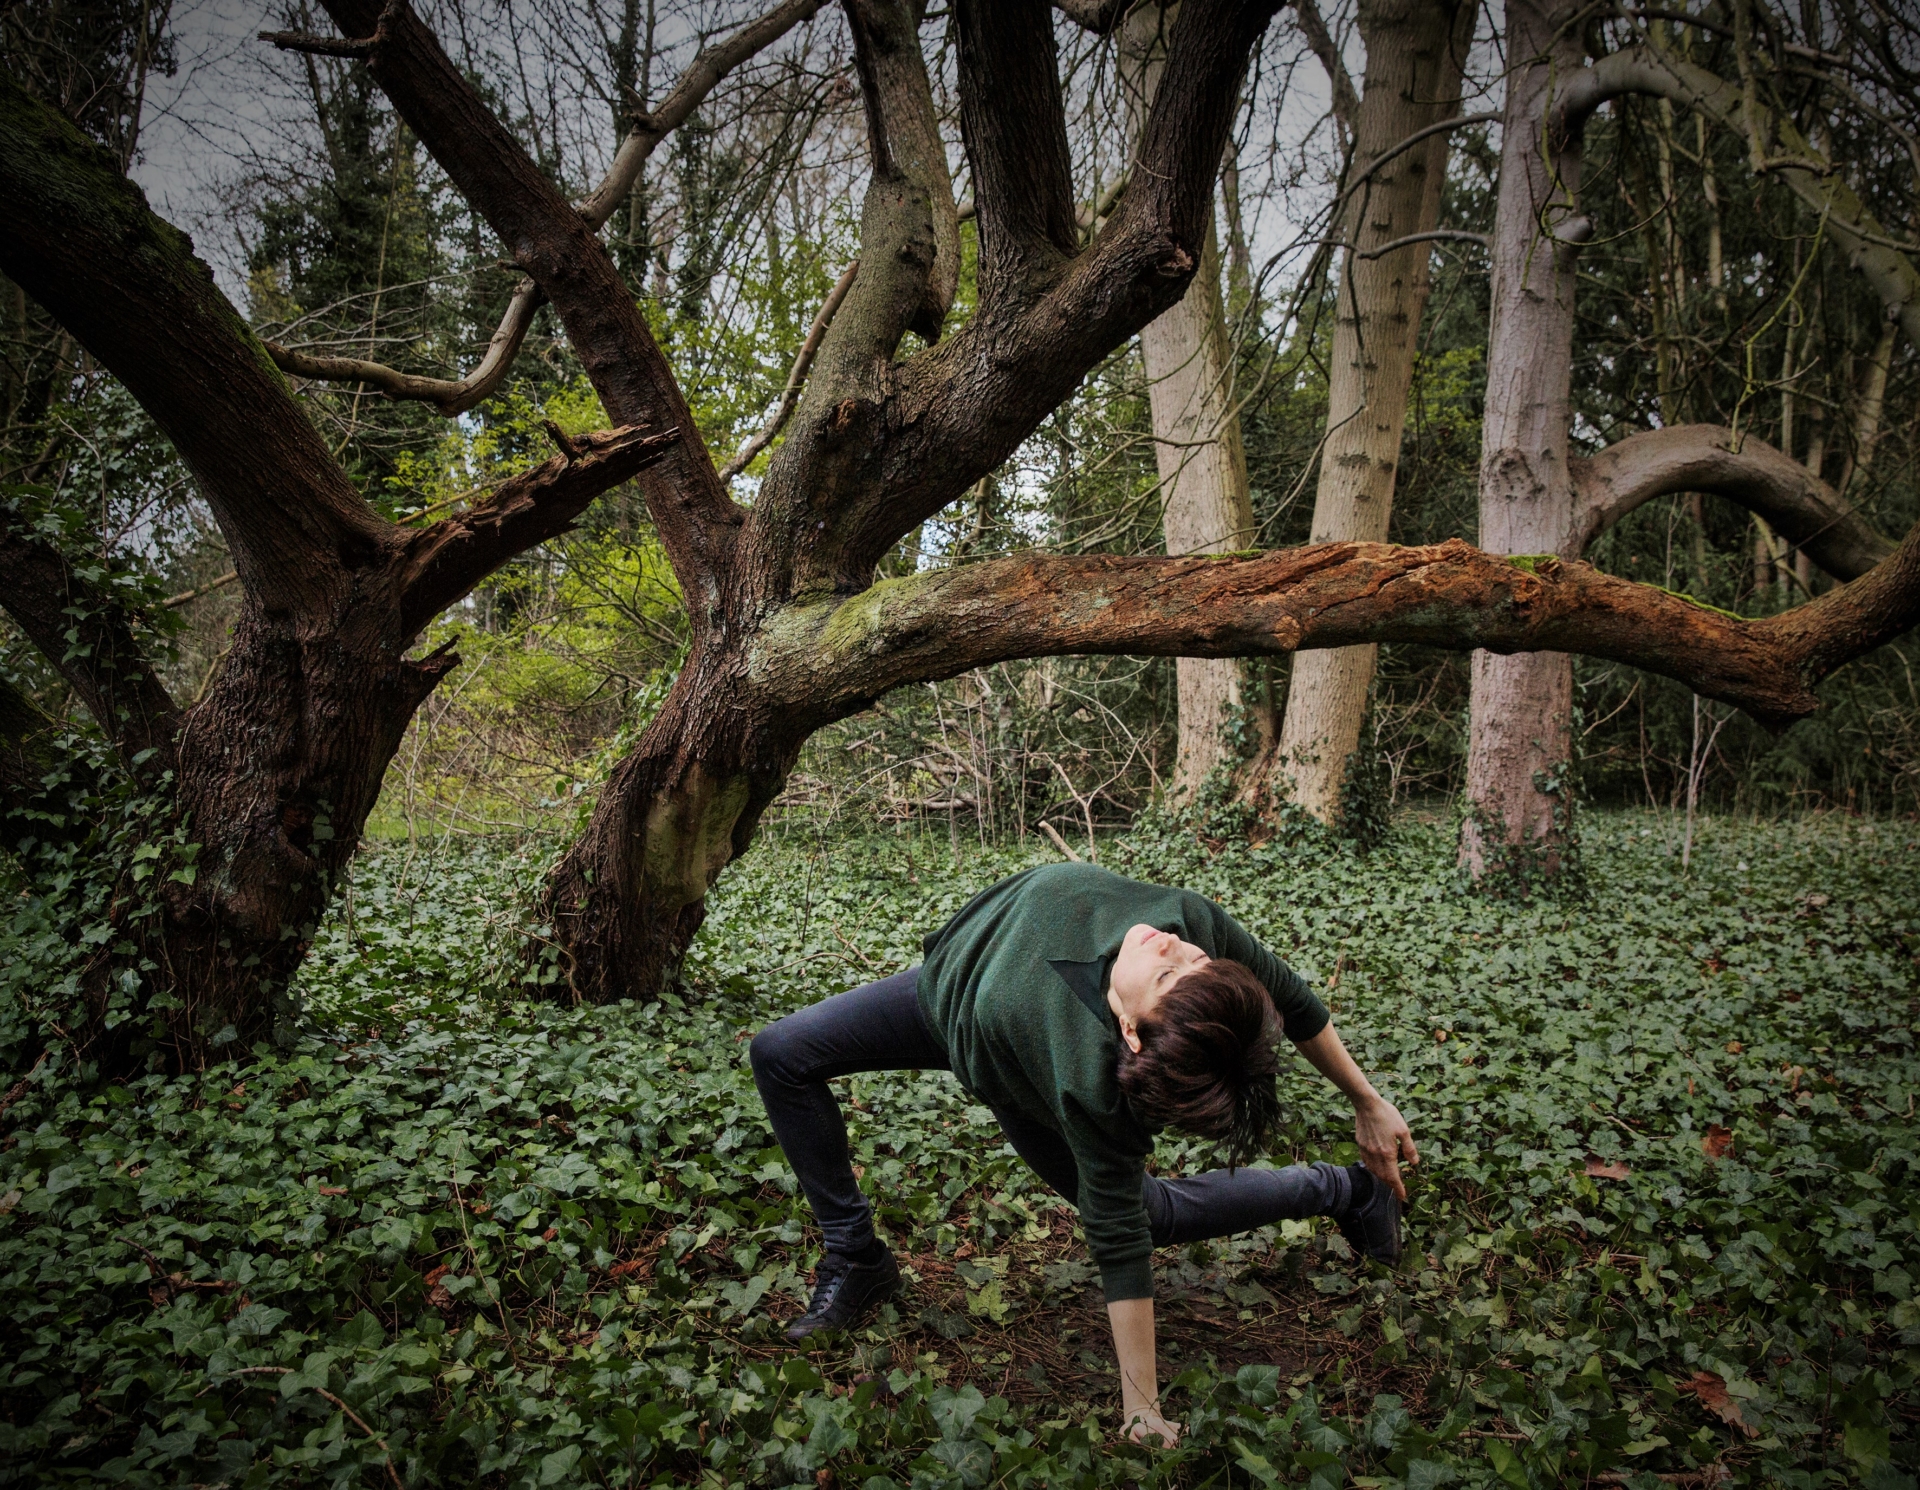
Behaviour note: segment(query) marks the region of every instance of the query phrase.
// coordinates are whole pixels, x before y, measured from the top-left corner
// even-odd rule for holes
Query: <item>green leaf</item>
[[[1515,1490],[1532,1490],[1531,1482],[1518,1456],[1510,1446],[1501,1440],[1488,1439],[1486,1443],[1488,1461],[1501,1481]]]

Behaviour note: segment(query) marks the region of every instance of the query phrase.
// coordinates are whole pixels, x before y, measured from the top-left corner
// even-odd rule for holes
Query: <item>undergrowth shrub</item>
[[[1038,1390],[976,1343],[1057,1335],[1070,1310],[1094,1308],[1082,1250],[1041,1267],[1025,1251],[1058,1210],[951,1078],[926,1073],[854,1078],[855,1156],[916,1285],[869,1329],[807,1356],[777,1348],[768,1314],[798,1310],[817,1245],[745,1069],[746,1035],[777,1013],[898,968],[975,889],[1044,849],[954,854],[949,841],[888,834],[764,843],[723,881],[680,996],[653,1005],[571,1010],[514,1002],[511,943],[539,863],[507,842],[461,841],[369,853],[309,961],[298,1041],[195,1075],[88,1088],[51,1060],[10,1097],[0,1169],[0,1474],[8,1483],[539,1485],[1399,1485],[1711,1484],[1912,1486],[1916,1309],[1911,1106],[1920,914],[1913,825],[1826,818],[1773,826],[1709,819],[1683,874],[1666,817],[1590,813],[1580,892],[1495,902],[1457,889],[1449,827],[1402,822],[1370,854],[1302,827],[1256,848],[1164,816],[1101,848],[1112,867],[1211,893],[1320,983],[1356,1056],[1407,1114],[1423,1152],[1402,1271],[1364,1270],[1315,1222],[1158,1258],[1167,1311],[1200,1294],[1274,1341],[1272,1360],[1222,1364],[1199,1351],[1168,1368],[1183,1446],[1155,1454],[1113,1440],[1118,1393],[1110,1373]],[[1273,1159],[1355,1156],[1339,1097],[1301,1068]],[[936,1262],[965,1283],[965,1305],[917,1312]],[[1162,1142],[1163,1169],[1211,1164],[1208,1145]],[[1317,1364],[1291,1354],[1303,1335],[1328,1342]]]

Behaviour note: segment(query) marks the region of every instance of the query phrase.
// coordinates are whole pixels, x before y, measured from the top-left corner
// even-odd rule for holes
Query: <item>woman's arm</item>
[[[1400,1170],[1402,1156],[1409,1166],[1419,1164],[1419,1155],[1407,1125],[1397,1108],[1380,1096],[1353,1060],[1330,1022],[1311,1038],[1298,1044],[1297,1049],[1354,1104],[1356,1140],[1368,1170],[1390,1186],[1403,1205],[1408,1198]]]
[[[1167,1421],[1162,1415],[1157,1378],[1156,1338],[1153,1299],[1148,1297],[1109,1301],[1107,1306],[1121,1379],[1123,1431],[1138,1442],[1156,1436],[1171,1446],[1182,1432],[1180,1424]]]

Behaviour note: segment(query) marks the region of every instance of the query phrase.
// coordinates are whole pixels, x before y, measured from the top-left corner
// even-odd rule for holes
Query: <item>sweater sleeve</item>
[[[1202,896],[1197,896],[1213,922],[1216,947],[1220,956],[1247,966],[1267,989],[1275,1007],[1282,1019],[1286,1038],[1297,1044],[1313,1038],[1329,1023],[1330,1014],[1303,978],[1263,946],[1218,904]]]
[[[1070,1103],[1067,1109],[1064,1136],[1074,1156],[1079,1175],[1079,1194],[1075,1198],[1091,1255],[1099,1269],[1106,1301],[1153,1297],[1152,1237],[1144,1201],[1145,1156],[1118,1148],[1106,1133]]]

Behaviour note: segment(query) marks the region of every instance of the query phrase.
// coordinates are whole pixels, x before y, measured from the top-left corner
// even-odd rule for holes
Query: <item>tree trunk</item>
[[[563,455],[503,484],[464,513],[418,528],[385,522],[353,488],[265,352],[178,231],[154,215],[114,160],[14,84],[0,78],[0,194],[19,205],[0,234],[0,269],[29,292],[139,400],[186,464],[228,544],[245,598],[229,649],[200,698],[183,710],[169,697],[99,561],[70,565],[25,495],[0,503],[0,603],[82,700],[140,792],[131,808],[93,802],[89,821],[63,824],[93,857],[72,879],[107,885],[106,936],[79,938],[78,1007],[50,1003],[35,1016],[105,1070],[138,1070],[152,1056],[190,1068],[272,1034],[285,1008],[284,994],[377,795],[385,769],[415,709],[457,660],[446,648],[418,659],[406,655],[433,618],[509,557],[566,529],[596,495],[661,459],[679,437],[628,430],[566,441]],[[11,798],[48,736],[15,703],[0,714],[0,801]],[[18,853],[33,835],[32,823],[4,846]],[[57,876],[41,893],[63,895]]]
[[[1162,499],[1165,548],[1170,556],[1234,551],[1254,544],[1254,525],[1240,422],[1234,398],[1235,374],[1223,300],[1216,229],[1209,214],[1201,262],[1185,296],[1142,331],[1141,341]],[[1240,702],[1241,664],[1234,659],[1177,658],[1177,750],[1170,791],[1176,799],[1192,799],[1210,775],[1233,761],[1228,729]],[[1145,4],[1131,11],[1123,23],[1120,51],[1135,141],[1140,137],[1162,69],[1170,10]]]
[[[1575,530],[1574,492],[1569,464],[1570,380],[1577,245],[1591,228],[1575,216],[1580,164],[1577,144],[1543,159],[1554,80],[1580,68],[1582,56],[1571,0],[1516,0],[1507,8],[1509,69],[1493,256],[1487,390],[1480,483],[1480,546],[1495,554],[1558,555],[1567,552]],[[1552,874],[1560,869],[1570,826],[1571,664],[1567,655],[1547,652],[1508,656],[1476,651],[1473,657],[1467,787],[1469,811],[1462,830],[1461,861],[1475,878],[1497,871]]]
[[[594,1001],[656,994],[687,946],[716,873],[745,848],[807,735],[897,687],[1012,658],[1071,653],[1225,657],[1397,641],[1506,650],[1577,649],[1662,672],[1776,725],[1812,710],[1817,679],[1912,624],[1920,609],[1920,530],[1866,577],[1786,616],[1755,624],[1567,562],[1490,558],[1457,541],[1419,550],[1353,542],[1250,557],[1025,556],[877,579],[876,567],[897,543],[1001,465],[1100,361],[1182,299],[1206,255],[1216,179],[1249,59],[1274,9],[1273,0],[1189,0],[1167,13],[1164,73],[1139,136],[1127,192],[1089,239],[1078,224],[1053,14],[1032,0],[959,0],[950,10],[957,98],[979,238],[976,309],[957,333],[943,334],[958,267],[957,218],[913,0],[848,0],[846,8],[867,122],[872,179],[862,211],[860,266],[750,509],[732,502],[704,451],[687,447],[646,486],[647,505],[688,601],[693,646],[665,707],[603,791],[589,826],[550,880],[549,907],[575,995]],[[396,107],[554,307],[607,409],[630,424],[689,426],[685,399],[591,230],[603,217],[562,200],[412,11],[367,0],[324,0]],[[1122,7],[1064,0],[1082,24],[1111,29]],[[902,357],[908,328],[934,344]]]
[[[1345,255],[1330,368],[1328,417],[1311,531],[1313,542],[1385,541],[1421,320],[1430,287],[1430,244],[1420,243],[1367,259],[1355,255],[1438,226],[1449,138],[1443,132],[1386,162],[1355,191],[1340,221]],[[1367,57],[1364,89],[1357,108],[1353,168],[1364,170],[1402,140],[1456,111],[1475,10],[1439,0],[1368,0],[1358,17]],[[1274,765],[1265,769],[1278,793],[1326,823],[1338,818],[1350,759],[1358,745],[1377,656],[1377,647],[1312,652],[1296,658]]]
[[[778,796],[806,738],[826,720],[796,714],[745,681],[752,666],[741,654],[705,648],[690,656],[675,687],[635,748],[611,773],[585,830],[554,868],[544,901],[564,958],[565,987],[585,1002],[602,1003],[625,997],[651,997],[671,982],[704,918],[706,893],[724,867],[748,849],[763,810]]]
[[[1254,525],[1239,418],[1233,403],[1233,371],[1221,292],[1215,234],[1210,226],[1200,266],[1185,298],[1144,330],[1141,336],[1164,504],[1163,525],[1166,552],[1171,556],[1228,552],[1253,547]],[[1212,773],[1233,764],[1229,728],[1241,700],[1241,664],[1235,659],[1178,658],[1176,662],[1178,713],[1177,755],[1170,789],[1177,798],[1192,798]]]

